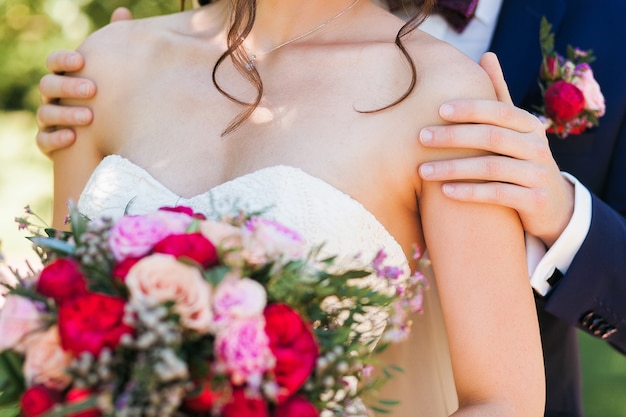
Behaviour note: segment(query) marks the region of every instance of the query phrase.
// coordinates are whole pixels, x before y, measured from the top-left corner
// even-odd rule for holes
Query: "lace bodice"
[[[185,205],[212,218],[239,209],[250,211],[263,210],[264,215],[298,231],[310,245],[324,244],[324,248],[329,254],[351,256],[361,254],[364,259],[371,259],[379,249],[384,249],[388,256],[387,260],[390,264],[403,267],[408,272],[407,260],[401,247],[376,218],[357,201],[326,182],[295,167],[279,165],[261,169],[234,179],[196,196],[184,198],[171,191],[142,168],[128,160],[116,155],[105,157],[96,169],[89,180],[78,202],[79,211],[91,218],[102,216],[119,217],[126,211],[130,214],[141,214],[156,210],[163,206]]]

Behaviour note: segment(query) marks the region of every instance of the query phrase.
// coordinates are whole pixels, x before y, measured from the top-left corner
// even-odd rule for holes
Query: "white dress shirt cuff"
[[[563,176],[575,186],[575,198],[573,215],[569,223],[560,236],[550,249],[546,251],[545,246],[541,240],[528,234],[525,235],[528,267],[531,285],[537,293],[543,296],[547,295],[552,288],[548,281],[557,270],[564,275],[588,234],[591,222],[592,208],[591,192],[585,187],[573,176],[565,172],[561,172]]]

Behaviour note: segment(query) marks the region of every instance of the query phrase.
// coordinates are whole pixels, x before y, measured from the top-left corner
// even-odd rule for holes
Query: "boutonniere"
[[[568,45],[566,58],[554,51],[554,34],[551,30],[552,26],[543,16],[540,28],[540,43],[543,57],[540,70],[539,81],[543,98],[543,105],[537,108],[540,113],[539,118],[543,121],[548,133],[552,133],[562,139],[571,134],[581,134],[588,128],[598,125],[598,118],[605,114],[605,101],[599,85],[595,79],[591,68],[589,64],[595,60],[591,50],[582,50]]]

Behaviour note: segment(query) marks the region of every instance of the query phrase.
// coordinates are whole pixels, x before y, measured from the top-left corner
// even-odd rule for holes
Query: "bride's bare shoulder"
[[[441,99],[446,100],[462,98],[495,98],[493,87],[486,73],[477,63],[453,46],[437,39],[422,31],[417,29],[407,42],[407,47],[417,66],[420,86],[421,90]]]

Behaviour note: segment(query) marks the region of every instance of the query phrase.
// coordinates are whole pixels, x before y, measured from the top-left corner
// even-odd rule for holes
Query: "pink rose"
[[[585,108],[594,112],[597,117],[600,117],[604,115],[606,110],[605,101],[599,85],[595,79],[592,70],[588,64],[584,63],[577,66],[576,68],[578,76],[573,78],[572,83],[582,91],[585,101]]]
[[[265,331],[265,321],[262,316],[248,319],[233,320],[227,328],[217,334],[214,347],[217,358],[231,376],[231,380],[234,385],[242,385],[252,377],[259,377],[274,366],[274,359],[269,346],[269,339]]]
[[[29,386],[40,384],[54,390],[60,391],[66,388],[71,382],[72,378],[66,371],[72,360],[72,355],[61,347],[58,326],[52,326],[44,332],[38,332],[28,337],[27,349],[25,353],[25,361],[23,367],[24,376]]]
[[[59,258],[46,265],[42,271],[37,282],[37,291],[43,295],[52,298],[58,303],[68,298],[87,293],[87,289],[85,277],[80,270],[78,262],[72,259],[66,258]]]
[[[162,254],[154,254],[142,259],[130,269],[126,277],[126,284],[130,292],[132,299],[141,302],[148,299],[159,303],[174,302],[174,309],[180,316],[181,323],[187,328],[203,333],[208,332],[213,324],[213,319],[210,304],[211,291],[210,284],[204,280],[199,269],[190,265],[177,261],[174,256]]]
[[[277,222],[259,217],[256,217],[249,220],[246,224],[246,230],[250,233],[246,235],[246,241],[244,247],[244,256],[247,261],[254,265],[260,265],[281,258],[287,261],[304,257],[306,250],[305,242],[301,235],[294,231]]]
[[[259,283],[249,278],[242,278],[235,274],[231,273],[219,284],[215,290],[213,302],[214,312],[217,320],[225,320],[226,326],[232,319],[257,317],[262,316],[266,303],[267,294],[263,286]]]
[[[113,226],[110,232],[109,239],[109,245],[114,256],[118,262],[130,257],[140,257],[149,253],[154,245],[170,234],[183,234],[192,221],[192,218],[185,214],[181,213],[166,211],[158,211],[147,215],[133,216],[129,215],[121,217]]]
[[[582,91],[572,84],[564,81],[557,81],[549,86],[545,92],[545,107],[547,115],[555,122],[561,124],[572,120],[580,115],[584,109],[585,101]]]
[[[5,302],[3,307],[0,311],[0,352],[5,350],[12,349],[22,350],[23,346],[22,343],[27,335],[42,328],[43,322],[41,315],[34,302],[26,297],[10,294],[5,297]]]

